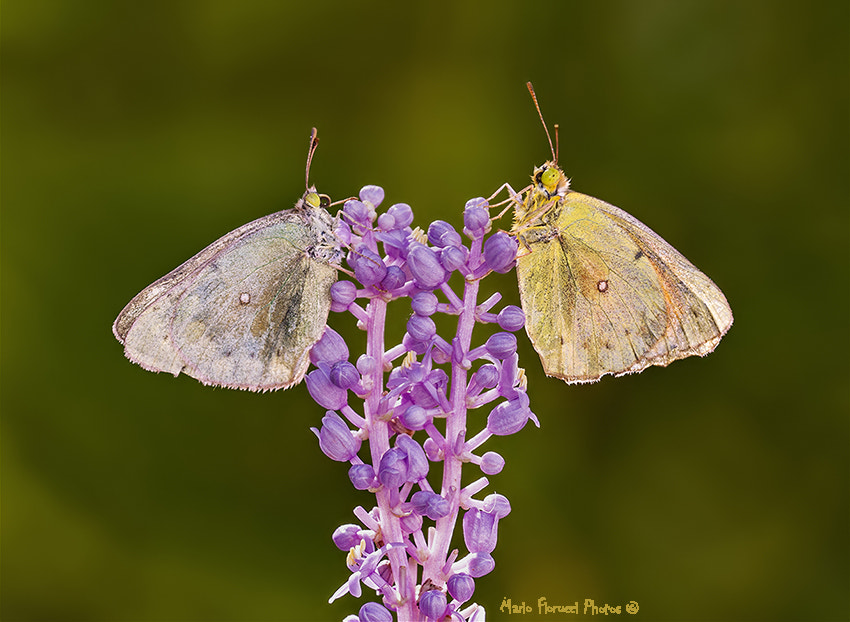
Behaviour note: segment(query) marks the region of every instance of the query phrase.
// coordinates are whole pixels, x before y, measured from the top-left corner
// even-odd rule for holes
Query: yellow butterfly
[[[557,165],[557,159],[534,169],[531,187],[523,194],[514,195],[515,218],[511,232],[518,240],[517,273],[522,306],[526,316],[526,331],[541,359],[545,372],[571,383],[592,382],[607,374],[619,375],[638,372],[652,365],[665,366],[676,359],[711,353],[733,322],[732,312],[721,290],[673,247],[644,224],[622,210],[593,197],[569,190],[569,179]]]

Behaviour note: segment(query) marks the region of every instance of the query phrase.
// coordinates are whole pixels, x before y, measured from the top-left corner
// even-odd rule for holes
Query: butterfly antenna
[[[554,123],[555,137],[555,163],[557,164],[559,157],[559,125]]]
[[[309,189],[309,176],[312,159],[318,145],[319,140],[317,136],[317,129],[312,127],[306,165],[305,182],[305,187]]]
[[[527,87],[530,93],[538,113],[540,119],[545,131],[555,163],[557,164],[558,158],[558,154],[553,145],[549,131],[545,123],[532,83],[527,81]],[[557,141],[557,125],[556,128],[556,143]]]

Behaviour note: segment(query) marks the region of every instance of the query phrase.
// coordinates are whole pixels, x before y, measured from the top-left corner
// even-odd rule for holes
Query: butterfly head
[[[303,196],[301,202],[308,207],[317,208],[328,208],[331,204],[331,198],[327,195],[318,193],[314,187],[310,187]]]
[[[561,197],[564,196],[569,188],[570,181],[559,167],[553,162],[550,161],[539,167],[536,167],[532,176],[533,188],[532,192],[537,195],[541,195],[547,199],[557,196]]]

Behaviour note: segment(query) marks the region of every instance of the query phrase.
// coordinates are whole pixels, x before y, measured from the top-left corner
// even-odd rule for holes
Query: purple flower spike
[[[499,436],[509,435],[517,432],[523,428],[531,415],[529,407],[529,400],[526,394],[519,392],[516,399],[503,402],[493,409],[488,417],[487,424],[487,429],[493,434]]]
[[[414,279],[415,284],[422,289],[429,290],[435,289],[446,280],[447,275],[444,269],[440,263],[437,254],[431,249],[421,244],[416,243],[412,245],[407,258],[408,266]]]
[[[346,565],[352,574],[330,599],[376,593],[383,603],[367,603],[350,622],[424,621],[482,622],[485,608],[470,602],[475,590],[475,579],[493,571],[498,521],[510,512],[510,502],[500,494],[476,497],[506,465],[503,456],[480,448],[494,435],[506,435],[521,430],[530,419],[536,423],[519,369],[516,332],[526,324],[521,308],[511,305],[492,313],[502,295],[497,293],[479,302],[480,283],[491,271],[506,272],[515,264],[517,241],[503,231],[492,234],[489,207],[485,198],[468,200],[463,215],[463,235],[450,223],[438,220],[427,227],[427,243],[423,243],[421,228],[413,229],[413,212],[408,204],[396,203],[379,216],[375,209],[385,198],[379,186],[363,186],[359,200],[347,200],[337,229],[339,241],[349,250],[348,261],[356,279],[335,283],[331,288],[331,310],[349,312],[366,333],[366,349],[355,354],[356,365],[350,364],[348,348],[337,333],[328,330],[310,353],[315,369],[304,377],[311,396],[328,411],[317,434],[321,450],[334,460],[349,462],[348,476],[355,489],[372,493],[377,500],[371,510],[358,506],[354,512],[361,525],[342,525],[334,534],[334,545],[347,552]],[[395,309],[408,313],[401,343],[389,341],[386,327]],[[501,330],[482,343],[474,339],[476,323],[497,325]],[[467,554],[453,547],[460,518]],[[481,416],[471,412],[492,402],[483,430]],[[453,335],[436,332],[449,325],[457,327]],[[462,472],[468,462],[481,472]],[[390,307],[404,297],[410,306]],[[463,277],[448,281],[456,270]],[[369,451],[359,452],[365,439]]]
[[[451,225],[445,221],[437,220],[432,223],[428,230],[428,240],[431,245],[439,247],[456,246],[460,246],[462,242],[461,237]]]
[[[488,238],[484,244],[484,256],[487,266],[492,270],[499,273],[507,273],[513,266],[516,258],[517,250],[517,244],[515,240],[504,232],[499,231]]]
[[[456,573],[450,577],[447,583],[447,588],[450,595],[455,599],[461,603],[465,602],[471,599],[475,589],[475,584],[474,580],[469,574],[463,573]]]
[[[498,324],[504,331],[514,332],[522,328],[525,323],[525,315],[521,308],[513,305],[508,305],[501,310],[497,317]]]
[[[323,418],[321,431],[311,428],[319,439],[321,451],[334,460],[344,462],[353,459],[359,450],[361,442],[359,438],[354,437],[347,425],[340,416],[333,412],[328,412]]]
[[[356,464],[349,468],[349,478],[356,490],[367,490],[375,484],[376,480],[373,468],[367,464]]]
[[[366,602],[360,609],[358,613],[359,621],[362,622],[393,622],[393,617],[390,611],[380,604],[373,602]]]
[[[493,356],[499,359],[504,359],[515,353],[517,349],[517,342],[516,338],[512,333],[504,332],[499,332],[491,336],[487,341],[485,345],[488,352]]]
[[[419,608],[423,615],[432,620],[441,620],[446,612],[447,606],[447,599],[445,593],[440,590],[432,590],[426,592],[420,596],[419,603]]]
[[[313,399],[321,406],[328,410],[338,410],[347,404],[347,395],[346,390],[340,388],[332,383],[327,373],[321,369],[316,369],[308,374],[304,378],[308,391]]]
[[[387,273],[387,268],[382,259],[375,253],[364,246],[362,246],[350,253],[350,263],[353,262],[355,277],[359,281],[366,286],[371,286],[379,283],[383,280]]]
[[[333,534],[332,539],[337,548],[343,551],[347,551],[359,544],[362,538],[360,534],[361,527],[353,524],[346,524],[338,527]]]
[[[373,208],[378,208],[383,201],[385,196],[385,192],[382,187],[374,185],[367,185],[362,187],[359,193],[359,196],[362,201],[370,203]]]
[[[311,361],[314,365],[320,362],[332,363],[347,360],[349,356],[349,351],[346,343],[341,335],[329,327],[326,327],[325,331],[320,339],[313,347],[310,353],[310,357]]]

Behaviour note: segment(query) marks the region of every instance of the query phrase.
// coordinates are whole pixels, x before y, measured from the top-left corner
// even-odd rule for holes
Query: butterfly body
[[[227,234],[132,298],[114,322],[113,333],[124,346],[127,358],[148,370],[187,374],[205,384],[258,391],[286,388],[301,381],[308,367],[310,347],[322,336],[330,306],[330,288],[337,278],[336,266],[342,260],[343,250],[334,233],[335,221],[324,208],[322,197],[310,187],[294,208],[267,215]]]
[[[679,358],[710,353],[732,324],[732,313],[721,290],[682,255],[648,227],[624,211],[595,198],[570,190],[568,178],[550,161],[534,171],[532,188],[517,200],[512,232],[518,240],[517,274],[522,305],[526,315],[526,330],[548,374],[572,383],[596,381],[606,374],[620,375],[640,371],[651,365],[666,365]]]

